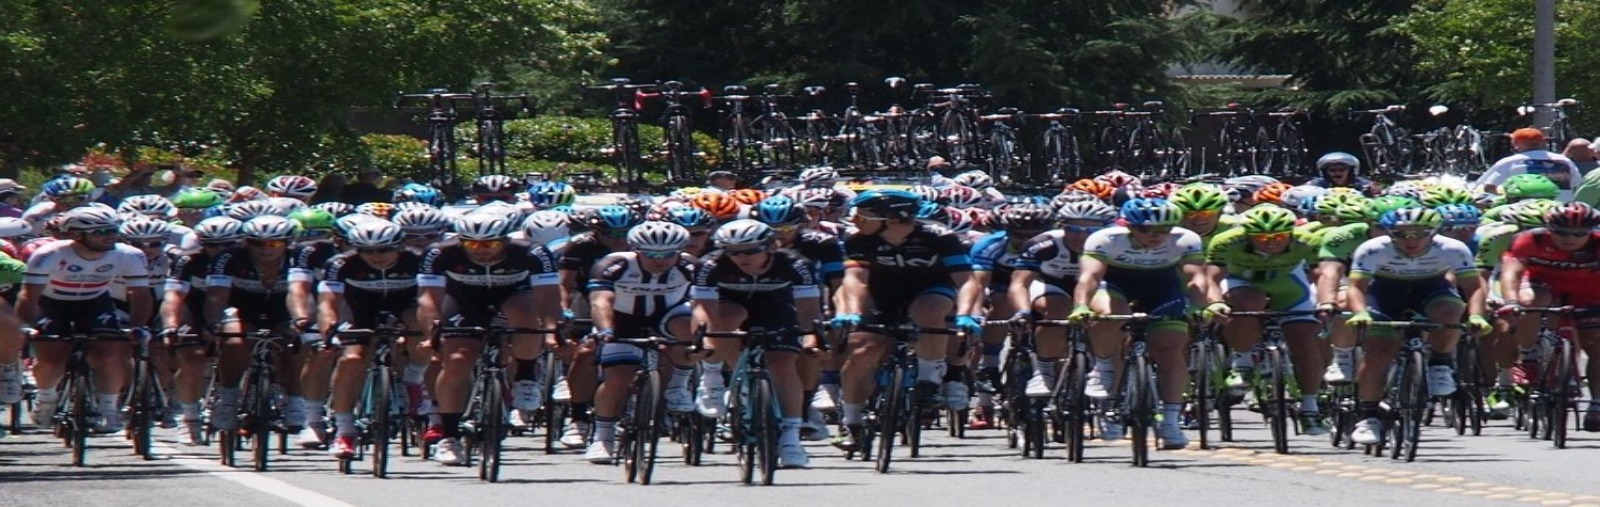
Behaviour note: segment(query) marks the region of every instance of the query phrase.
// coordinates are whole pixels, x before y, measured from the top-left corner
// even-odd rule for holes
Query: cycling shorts
[[[1313,292],[1303,270],[1294,269],[1287,276],[1270,279],[1253,281],[1231,276],[1224,278],[1221,288],[1225,294],[1235,289],[1246,288],[1255,288],[1264,293],[1268,299],[1267,310],[1274,311],[1296,312],[1303,311],[1315,311],[1315,305],[1312,299]],[[1320,322],[1314,315],[1278,318],[1280,324],[1295,322]]]
[[[893,326],[910,322],[909,310],[911,305],[915,300],[924,296],[942,297],[953,301],[957,299],[955,287],[948,282],[929,284],[881,284],[868,287],[869,298],[872,302],[872,312],[864,317],[871,323]]]
[[[128,327],[126,314],[118,310],[114,299],[107,293],[93,299],[83,300],[59,300],[48,297],[41,296],[39,302],[40,318],[32,325],[42,335],[66,336],[76,333],[114,333],[125,338],[121,330]],[[41,337],[40,341],[50,341]]]
[[[1368,310],[1376,320],[1408,320],[1417,315],[1425,315],[1426,308],[1436,303],[1446,302],[1463,305],[1464,301],[1454,285],[1442,276],[1417,280],[1373,279],[1368,288],[1367,301]]]

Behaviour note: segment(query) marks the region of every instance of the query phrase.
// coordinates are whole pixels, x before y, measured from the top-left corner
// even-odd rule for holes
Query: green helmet
[[[1398,227],[1415,226],[1433,229],[1437,229],[1443,222],[1443,216],[1436,210],[1419,206],[1407,206],[1385,212],[1379,220],[1379,225],[1386,229],[1393,229]]]
[[[1203,183],[1193,183],[1180,188],[1173,192],[1168,198],[1170,202],[1178,206],[1185,214],[1200,211],[1219,211],[1225,208],[1229,202],[1227,196],[1221,189],[1214,185]]]
[[[1533,174],[1521,174],[1509,177],[1503,185],[1505,196],[1510,200],[1515,201],[1525,199],[1554,199],[1559,195],[1560,189],[1553,181],[1543,175]]]
[[[1253,234],[1263,234],[1289,232],[1293,230],[1296,224],[1297,218],[1293,211],[1275,205],[1265,204],[1251,208],[1242,215],[1242,226],[1246,233]]]
[[[1398,196],[1385,196],[1368,201],[1366,208],[1365,219],[1371,221],[1377,221],[1386,213],[1393,210],[1411,206],[1420,206],[1420,203],[1408,197]]]
[[[1324,197],[1317,204],[1317,213],[1321,216],[1332,216],[1336,214],[1336,210],[1347,205],[1357,205],[1361,210],[1365,208],[1368,199],[1360,195],[1348,193],[1333,193]]]
[[[299,224],[300,228],[304,231],[331,231],[333,227],[336,217],[329,212],[321,209],[311,208],[303,208],[290,213],[287,217]]]
[[[1474,195],[1463,188],[1441,185],[1434,185],[1424,191],[1420,200],[1423,206],[1431,208],[1454,204],[1465,204],[1470,205],[1474,204]]]
[[[1535,199],[1521,202],[1509,206],[1500,215],[1501,221],[1513,224],[1523,228],[1535,228],[1544,227],[1544,216],[1548,211],[1562,205],[1559,201],[1544,199]]]
[[[197,209],[206,209],[214,206],[223,205],[224,201],[222,197],[216,193],[202,188],[188,188],[177,193],[171,200],[172,203],[176,208],[192,210]]]

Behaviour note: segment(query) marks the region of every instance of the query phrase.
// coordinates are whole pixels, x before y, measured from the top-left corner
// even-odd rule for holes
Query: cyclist
[[[209,328],[205,315],[205,280],[214,259],[237,246],[243,240],[242,223],[226,216],[207,218],[195,225],[194,232],[201,247],[199,252],[179,255],[175,258],[165,282],[160,316],[163,324],[165,345],[175,355],[177,362],[172,391],[174,399],[179,405],[186,444],[197,445],[204,443],[200,401],[205,388],[204,379],[212,364],[204,341],[197,338],[179,339],[184,330],[204,330]]]
[[[1219,234],[1206,249],[1206,261],[1222,268],[1222,278],[1218,280],[1224,299],[1233,310],[1250,311],[1314,311],[1313,290],[1306,277],[1305,263],[1316,259],[1318,246],[1309,233],[1298,232],[1295,227],[1296,215],[1287,209],[1271,205],[1259,205],[1241,215],[1242,226]],[[1326,363],[1323,358],[1317,317],[1307,316],[1278,318],[1289,351],[1302,397],[1300,407],[1301,426],[1308,435],[1326,435],[1327,426],[1320,414],[1318,396]],[[1230,388],[1242,393],[1248,388],[1254,367],[1251,351],[1261,340],[1263,327],[1258,318],[1232,318],[1225,324],[1223,333],[1233,353],[1227,382]]]
[[[515,182],[512,178],[502,175],[484,175],[476,179],[471,186],[471,191],[475,204],[481,205],[493,202],[512,203],[516,202]]]
[[[328,334],[336,334],[340,323],[356,329],[374,329],[390,323],[380,321],[379,316],[387,314],[395,318],[408,329],[420,329],[416,320],[417,276],[421,262],[421,256],[402,247],[404,232],[399,225],[384,220],[368,220],[349,231],[346,241],[353,250],[333,257],[326,264],[325,273],[320,277],[316,328]],[[328,449],[330,453],[341,460],[354,457],[358,432],[353,411],[359,399],[366,368],[370,361],[368,343],[359,338],[341,337],[337,343],[341,351],[331,378],[331,407],[336,435]],[[421,384],[424,373],[432,359],[427,349],[418,346],[419,339],[407,339],[404,347],[406,360],[402,381],[408,388],[407,398],[413,395],[408,387]]]
[[[593,463],[609,465],[615,458],[615,431],[633,379],[644,358],[644,352],[636,346],[609,342],[613,337],[640,338],[659,336],[683,339],[690,336],[689,322],[688,289],[692,280],[695,260],[684,252],[690,237],[686,228],[667,222],[646,222],[629,231],[628,243],[632,250],[609,254],[596,263],[589,278],[589,300],[595,330],[590,336],[600,345],[599,360],[604,380],[595,393],[593,425],[594,435],[585,452],[585,459]],[[675,356],[663,396],[669,412],[688,412],[696,409],[687,385],[695,368],[687,357]]]
[[[1552,209],[1544,215],[1544,227],[1518,233],[1501,258],[1500,273],[1501,294],[1515,295],[1508,309],[1524,306],[1570,305],[1581,309],[1600,308],[1600,297],[1596,297],[1600,270],[1600,232],[1593,231],[1600,223],[1600,214],[1587,204],[1574,202]],[[1517,369],[1516,382],[1523,386],[1539,378],[1537,346],[1538,315],[1525,314],[1514,325],[1515,340],[1524,355]],[[1579,346],[1591,357],[1600,357],[1600,317],[1588,316],[1577,320]],[[1585,431],[1600,431],[1600,406],[1590,406],[1583,420]],[[1587,378],[1600,378],[1600,361],[1591,360],[1587,369]]]
[[[1008,292],[1013,307],[1019,309],[1012,319],[1018,325],[1027,326],[1037,315],[1048,319],[1064,319],[1073,307],[1070,291],[1074,290],[1079,272],[1079,260],[1085,251],[1086,241],[1092,234],[1110,226],[1118,217],[1117,209],[1097,200],[1070,202],[1055,213],[1060,227],[1028,240],[1017,262]],[[1067,353],[1066,329],[1059,327],[1043,327],[1034,330],[1036,356],[1033,374],[1025,388],[1026,395],[1038,397],[1049,396],[1057,383],[1057,361]],[[985,344],[981,360],[980,376],[997,382],[1000,350]],[[976,423],[982,419],[986,425],[992,424],[990,411],[982,410],[973,418],[975,429],[982,429]],[[986,401],[980,393],[980,403]]]
[[[800,440],[804,392],[796,366],[796,356],[802,347],[799,336],[815,332],[808,324],[821,316],[821,291],[809,260],[792,251],[778,249],[775,244],[776,230],[762,222],[745,219],[733,221],[718,228],[714,239],[718,248],[703,259],[697,270],[690,290],[695,326],[718,332],[757,328],[786,331],[788,335],[775,342],[766,352],[765,361],[782,414],[779,424],[779,465],[786,468],[806,468],[809,462]],[[696,408],[704,417],[719,418],[727,411],[725,400],[726,386],[722,377],[726,364],[736,361],[744,345],[738,339],[706,339],[707,354],[701,361],[700,382]]]
[[[1307,181],[1305,184],[1324,188],[1349,188],[1354,189],[1366,195],[1376,195],[1378,190],[1376,183],[1368,179],[1359,176],[1360,162],[1356,156],[1343,152],[1330,152],[1319,158],[1315,164],[1320,176]]]
[[[297,175],[282,175],[274,178],[267,183],[266,190],[269,197],[278,198],[290,198],[307,204],[317,190],[317,183],[309,177]]]
[[[1479,333],[1492,328],[1485,316],[1486,284],[1482,283],[1469,248],[1459,241],[1436,235],[1443,219],[1437,211],[1419,206],[1409,206],[1383,213],[1378,222],[1390,235],[1366,241],[1353,252],[1347,303],[1352,314],[1346,324],[1359,328],[1375,320],[1407,319],[1414,314],[1425,316],[1432,322],[1451,324],[1462,322],[1464,309],[1470,327]],[[1383,441],[1385,434],[1378,404],[1387,388],[1388,372],[1400,346],[1393,334],[1374,328],[1363,345],[1364,359],[1358,371],[1358,409],[1361,419],[1351,429],[1350,440],[1359,444],[1375,444]],[[1460,332],[1454,328],[1442,328],[1426,332],[1430,350],[1426,378],[1431,396],[1448,396],[1456,390],[1452,357]]]
[[[429,246],[444,239],[446,232],[452,227],[452,219],[443,212],[430,206],[416,205],[399,211],[394,214],[393,222],[401,227],[403,234],[403,245],[409,250],[419,255],[425,252]]]
[[[287,215],[294,222],[299,232],[290,248],[291,261],[288,271],[288,308],[290,320],[302,343],[309,346],[303,354],[297,354],[290,361],[290,367],[299,372],[299,382],[308,397],[290,397],[286,402],[286,414],[304,414],[303,422],[288,418],[286,424],[299,430],[297,441],[301,447],[311,449],[320,448],[327,442],[326,405],[323,395],[328,392],[328,382],[338,356],[330,350],[320,346],[325,334],[316,331],[316,284],[321,278],[328,261],[343,250],[335,245],[329,233],[334,229],[335,218],[327,211],[305,207]],[[303,408],[293,409],[296,404]]]
[[[21,218],[37,231],[45,230],[44,224],[52,217],[58,214],[87,204],[99,190],[92,181],[72,176],[63,176],[52,180],[43,185],[39,197],[45,200],[26,209]]]
[[[1345,290],[1352,255],[1359,246],[1370,239],[1383,236],[1387,230],[1372,225],[1387,211],[1407,207],[1420,207],[1419,203],[1408,198],[1393,196],[1386,196],[1375,199],[1349,202],[1334,210],[1333,215],[1353,219],[1359,216],[1360,220],[1350,220],[1346,223],[1324,230],[1318,253],[1318,266],[1316,271],[1317,309],[1337,321],[1343,317],[1331,317],[1341,308],[1348,308]],[[1355,349],[1357,334],[1348,326],[1331,326],[1330,341],[1333,357],[1324,374],[1324,382],[1341,383],[1352,380],[1355,367]],[[1361,211],[1356,214],[1357,206]]]
[[[710,239],[711,233],[716,225],[716,219],[708,211],[692,206],[682,206],[669,211],[663,219],[681,226],[689,231],[691,239],[685,250],[689,254],[697,257],[708,253],[712,247]]]
[[[843,241],[846,255],[845,276],[836,301],[838,305],[833,324],[848,329],[863,322],[863,315],[880,324],[892,326],[908,323],[924,328],[944,327],[947,316],[956,312],[955,325],[969,336],[978,336],[982,333],[980,301],[982,288],[971,279],[972,262],[954,232],[915,220],[921,201],[916,195],[900,190],[873,189],[858,194],[851,202],[856,231]],[[848,338],[848,356],[841,368],[842,394],[842,419],[847,432],[835,439],[835,445],[847,450],[858,449],[864,430],[864,405],[875,387],[874,374],[889,343],[883,334],[853,331]],[[948,340],[941,336],[921,334],[916,341],[918,405],[931,408],[943,404],[939,382],[945,377]]]
[[[477,212],[465,215],[455,224],[456,240],[436,244],[425,255],[416,280],[420,290],[417,317],[423,336],[431,336],[437,320],[456,326],[490,327],[496,316],[491,309],[500,309],[512,328],[549,328],[560,315],[555,260],[547,248],[510,243],[507,239],[512,224],[499,214]],[[468,336],[445,336],[436,353],[442,362],[434,390],[440,423],[427,429],[426,440],[438,439],[437,461],[450,467],[467,463],[460,439],[460,425],[467,400],[467,391],[482,344]],[[519,334],[510,337],[512,357],[520,364],[536,361],[542,351],[544,336]],[[535,410],[543,402],[537,386],[513,386],[513,399],[519,407]],[[531,383],[537,369],[518,367],[516,384]]]
[[[1151,324],[1147,338],[1149,355],[1158,371],[1157,390],[1163,404],[1161,422],[1156,433],[1167,449],[1186,447],[1188,441],[1179,424],[1185,390],[1188,382],[1186,312],[1209,319],[1229,311],[1204,268],[1201,238],[1194,232],[1178,227],[1183,211],[1165,199],[1133,199],[1124,204],[1120,213],[1126,225],[1096,231],[1086,241],[1073,298],[1077,304],[1068,319],[1082,322],[1094,315],[1124,315],[1137,312],[1170,319]],[[1086,380],[1085,393],[1092,398],[1109,398],[1109,380],[1116,379],[1126,338],[1117,322],[1100,322],[1088,328],[1095,362]],[[1102,422],[1102,437],[1107,440],[1120,440],[1124,432],[1119,420]]]
[[[982,237],[973,244],[969,254],[973,267],[972,278],[974,283],[985,288],[991,316],[1012,317],[1031,311],[1035,304],[1032,300],[1019,301],[1009,293],[1026,249],[1036,237],[1048,230],[1055,220],[1055,213],[1047,205],[1019,204],[1003,208],[998,217],[1001,230]],[[983,367],[997,368],[999,357],[1007,335],[1005,327],[992,326],[983,329],[981,357],[993,356],[994,365],[985,365],[980,356],[980,371],[985,390],[990,390],[998,379],[997,370],[984,371]],[[965,358],[964,347],[955,347],[962,355],[962,362],[952,362],[945,379],[946,402],[951,409],[967,408],[967,390],[964,382]]]
[[[30,322],[41,335],[59,336],[80,333],[108,332],[119,333],[132,321],[134,339],[148,339],[147,324],[153,311],[150,293],[143,288],[148,287],[148,263],[143,253],[133,246],[118,243],[120,219],[113,209],[102,205],[89,205],[66,212],[61,228],[67,240],[44,245],[29,258],[26,278],[17,302],[17,316],[22,322]],[[129,376],[130,343],[122,341],[99,341],[88,345],[88,361],[94,372],[95,408],[100,417],[95,423],[95,432],[106,433],[122,429],[118,397]],[[71,346],[63,341],[36,339],[34,343],[35,361],[33,372],[39,388],[34,415],[35,425],[48,427],[60,397],[56,386],[61,382]],[[112,283],[119,281],[128,289],[128,317],[121,316],[110,293]]]
[[[260,330],[282,331],[288,320],[288,273],[293,258],[287,254],[289,243],[298,233],[296,223],[281,216],[263,215],[244,222],[241,231],[245,239],[244,246],[220,254],[212,261],[205,280],[206,300],[204,315],[212,330],[233,333],[254,332]],[[221,342],[217,357],[216,380],[218,386],[211,420],[214,428],[231,431],[237,427],[240,404],[240,382],[251,360],[251,346],[243,338],[229,338]],[[287,396],[299,396],[299,370],[279,368],[279,380]],[[283,408],[284,424],[297,429],[304,423],[303,404],[287,403]],[[287,358],[279,357],[280,363],[289,364]]]
[[[24,394],[23,369],[20,356],[22,350],[26,345],[25,337],[20,331],[24,323],[18,319],[11,303],[15,295],[13,290],[23,283],[26,272],[26,263],[13,257],[16,253],[14,247],[6,243],[8,253],[0,254],[0,292],[5,293],[0,299],[0,405],[8,405],[21,401]]]
[[[561,301],[564,314],[580,318],[588,316],[588,277],[595,263],[601,258],[612,253],[627,250],[628,246],[626,239],[629,231],[644,221],[643,216],[626,207],[618,205],[608,205],[598,209],[586,222],[592,232],[572,238],[563,250],[559,261]],[[569,367],[564,378],[553,389],[552,397],[557,401],[566,401],[570,403],[572,417],[560,440],[562,444],[570,448],[584,448],[591,428],[589,409],[598,381],[595,357],[595,344],[584,342],[560,350]],[[537,372],[536,363],[519,364],[519,373],[523,369]],[[518,410],[529,411],[536,407],[524,407],[525,403],[519,402]],[[535,388],[537,383],[524,384],[530,389]],[[543,379],[548,383],[555,379]]]
[[[1233,226],[1234,219],[1223,215],[1229,204],[1228,195],[1216,186],[1204,183],[1195,183],[1180,188],[1170,197],[1169,201],[1183,211],[1183,219],[1178,225],[1201,236],[1203,243],[1207,243],[1220,232]]]
[[[812,261],[814,270],[826,291],[822,295],[825,301],[829,294],[836,292],[843,276],[843,251],[838,239],[831,234],[806,228],[808,220],[805,208],[789,197],[780,195],[763,200],[748,211],[749,218],[762,222],[772,227],[776,233],[775,241],[779,248],[790,249]],[[826,439],[827,429],[820,412],[837,410],[838,378],[838,361],[832,354],[820,357],[806,354],[799,357],[801,374],[806,390],[807,401],[805,435],[810,440]]]

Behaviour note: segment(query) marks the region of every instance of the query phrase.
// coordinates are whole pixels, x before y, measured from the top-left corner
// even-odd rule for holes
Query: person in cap
[[[27,189],[12,179],[0,179],[0,217],[21,218],[27,203],[25,196]]]
[[[1583,177],[1573,161],[1564,156],[1547,150],[1547,139],[1543,132],[1535,128],[1521,128],[1512,132],[1511,139],[1513,148],[1517,153],[1499,160],[1476,181],[1477,185],[1486,191],[1495,192],[1510,177],[1521,174],[1537,174],[1545,176],[1555,183],[1562,190],[1557,199],[1563,202],[1571,202],[1574,194],[1574,188]]]

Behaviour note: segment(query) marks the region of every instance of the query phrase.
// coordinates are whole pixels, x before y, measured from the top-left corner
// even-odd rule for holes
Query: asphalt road
[[[546,456],[532,437],[514,437],[500,484],[479,483],[475,468],[448,468],[412,457],[394,459],[391,479],[338,475],[334,461],[317,451],[291,450],[288,455],[274,455],[273,469],[262,474],[215,465],[215,449],[174,444],[176,435],[164,431],[157,461],[139,461],[120,435],[92,438],[87,467],[73,468],[61,443],[36,430],[0,439],[0,506],[216,506],[243,507],[297,505],[525,505],[532,502],[582,506],[657,505],[820,506],[849,501],[851,505],[982,505],[988,501],[1020,506],[1071,503],[1186,506],[1439,504],[1464,505],[1599,505],[1600,434],[1575,433],[1568,450],[1556,450],[1546,442],[1529,440],[1499,420],[1481,436],[1458,437],[1443,428],[1427,428],[1417,462],[1403,463],[1329,447],[1325,437],[1296,436],[1290,455],[1273,455],[1267,433],[1255,416],[1240,411],[1236,417],[1246,419],[1233,441],[1214,448],[1154,452],[1149,469],[1131,468],[1128,442],[1090,444],[1086,463],[1069,464],[1060,445],[1051,445],[1044,460],[1023,459],[1006,447],[1000,431],[972,431],[961,441],[940,433],[929,436],[923,457],[899,459],[890,475],[874,473],[869,463],[843,461],[838,452],[821,443],[810,443],[813,469],[778,471],[775,487],[742,486],[731,454],[708,455],[705,466],[688,467],[676,462],[677,446],[663,444],[664,462],[656,470],[657,485],[622,484],[621,468],[586,464],[576,450]]]

